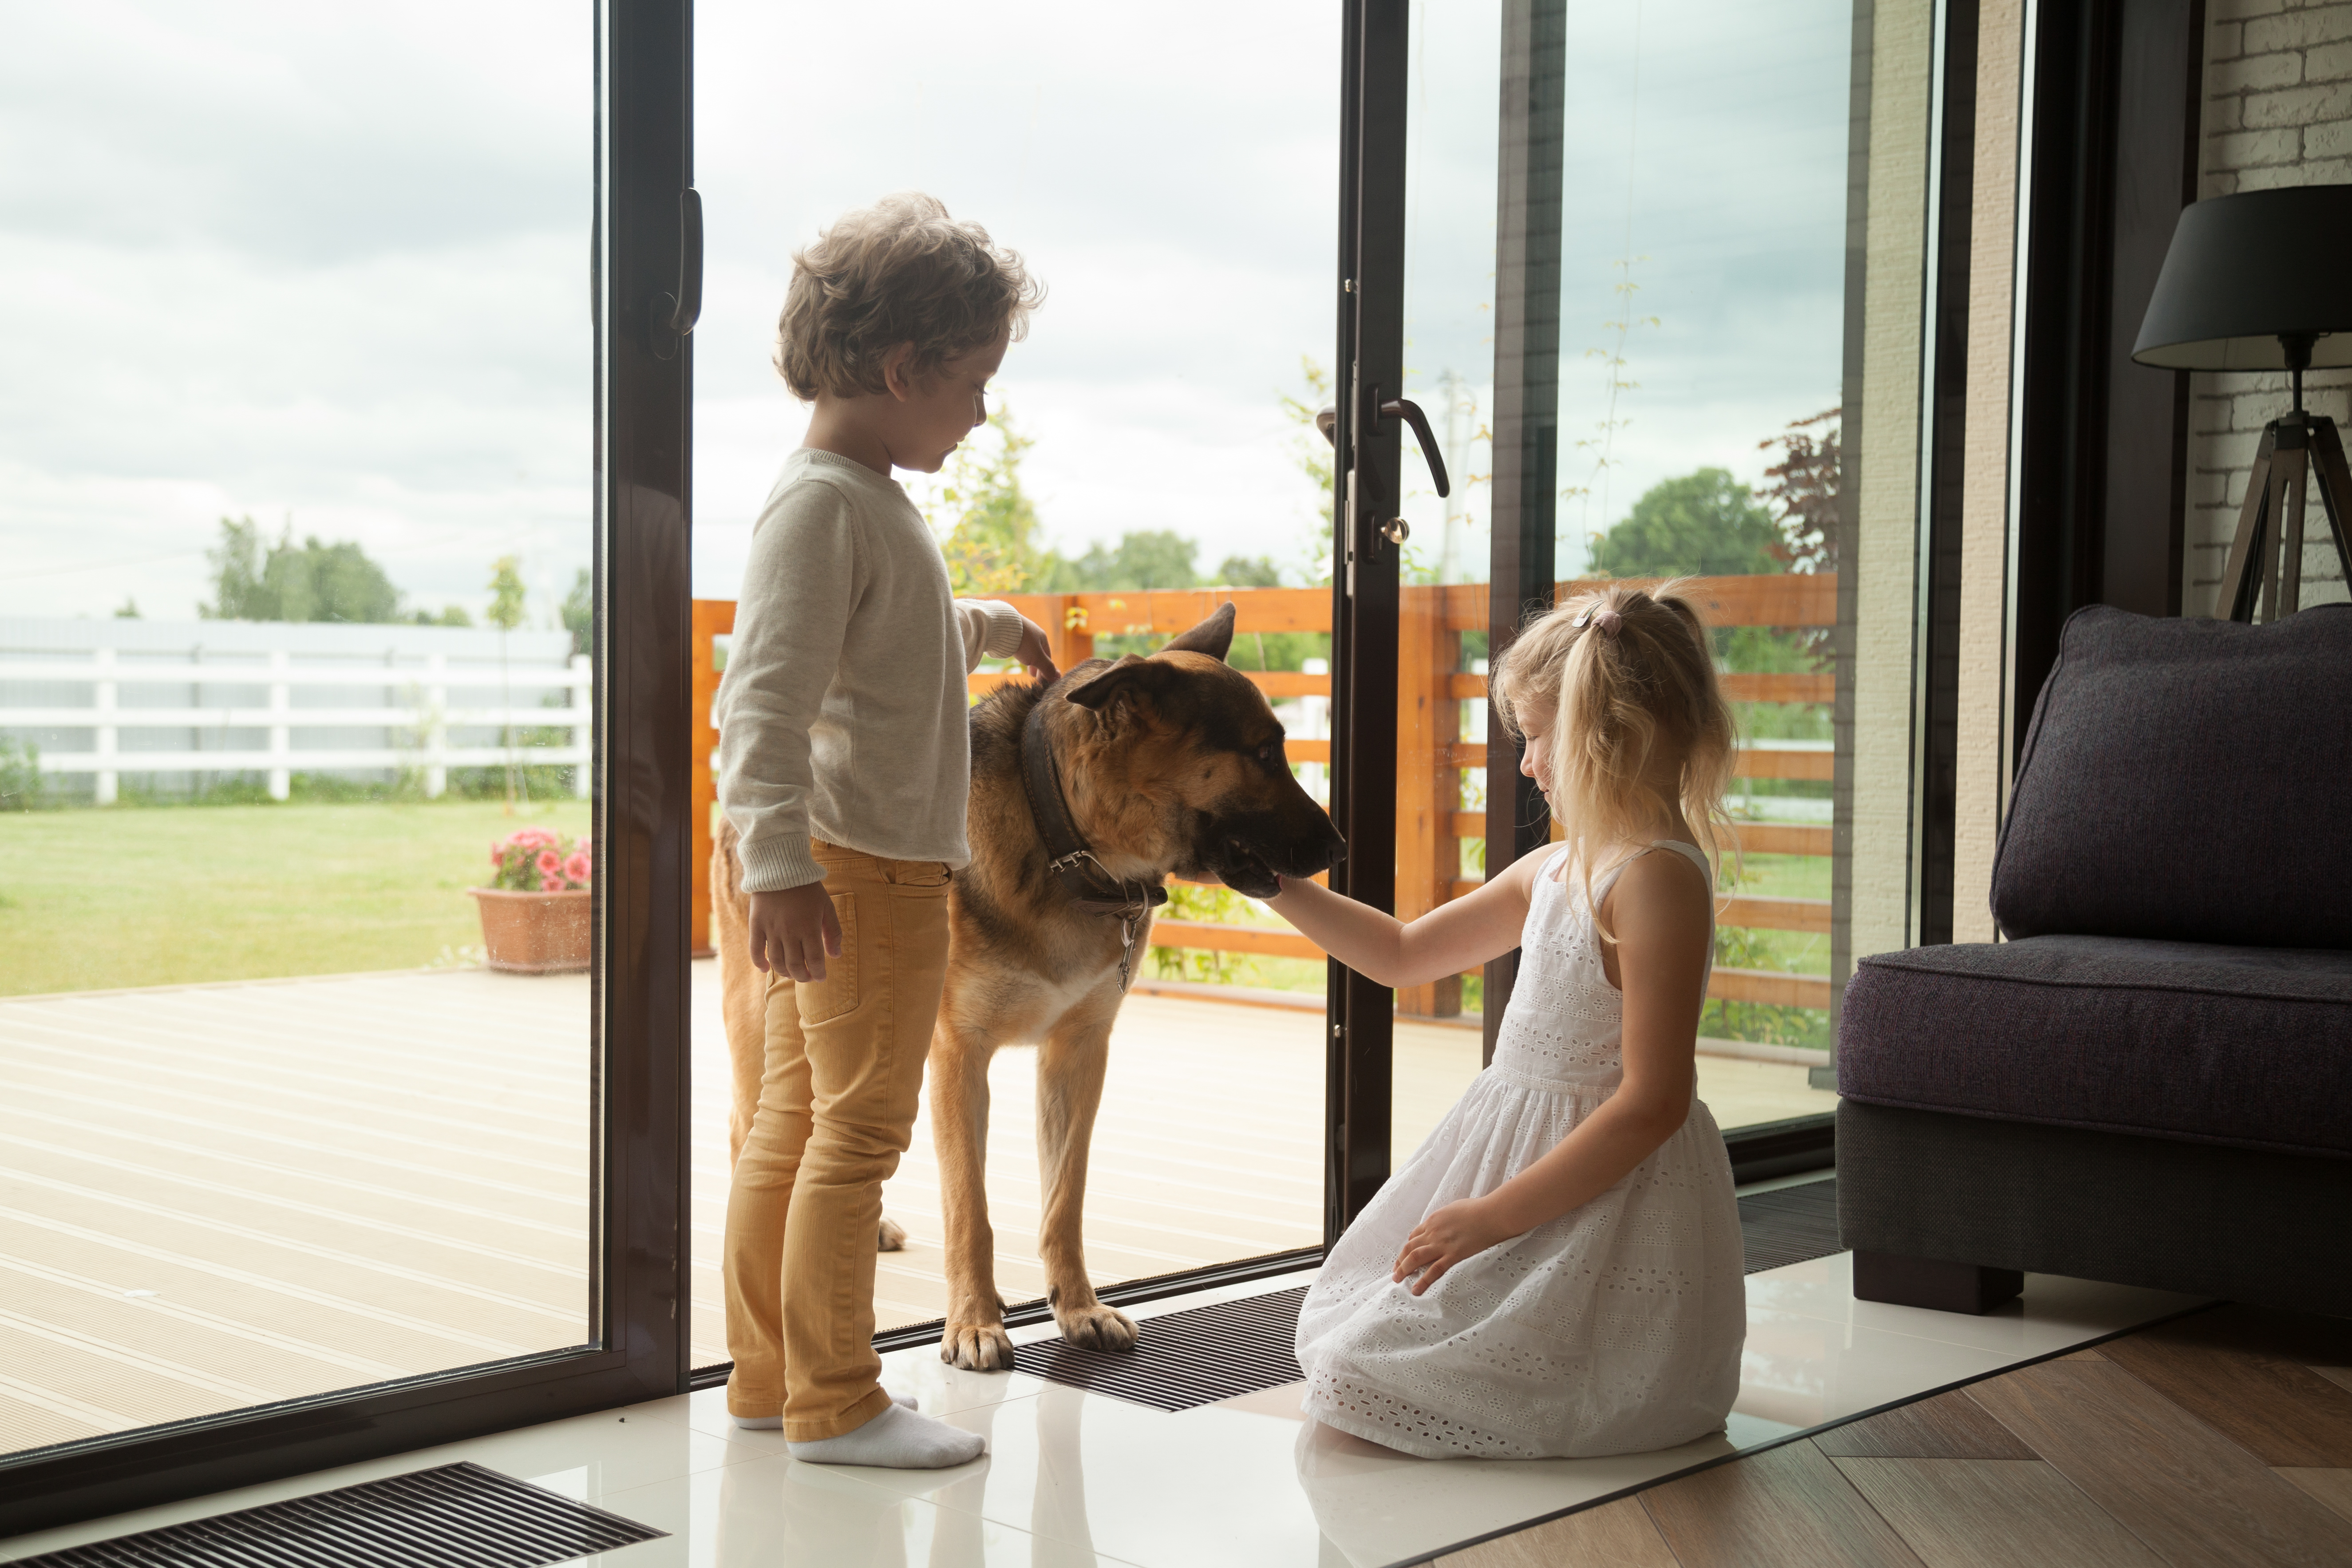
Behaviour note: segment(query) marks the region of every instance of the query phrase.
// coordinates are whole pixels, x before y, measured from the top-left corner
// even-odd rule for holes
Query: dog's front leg
[[[949,1300],[940,1356],[950,1364],[971,1370],[1012,1370],[1014,1352],[1003,1325],[1003,1304],[993,1281],[993,1238],[985,1199],[984,1171],[989,1101],[988,1068],[993,1044],[974,1031],[959,1027],[943,1007],[929,1058],[930,1121],[940,1180]]]
[[[1090,999],[1054,1026],[1041,1052],[1037,1078],[1037,1119],[1043,1199],[1039,1252],[1048,1284],[1048,1302],[1066,1340],[1097,1350],[1121,1351],[1133,1347],[1137,1331],[1131,1319],[1098,1300],[1085,1266],[1082,1227],[1085,1187],[1091,1138],[1104,1085],[1110,1028],[1120,997],[1107,986],[1104,999]]]

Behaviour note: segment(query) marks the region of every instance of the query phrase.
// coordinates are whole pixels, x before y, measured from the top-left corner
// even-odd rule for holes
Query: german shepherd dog
[[[942,1184],[949,1301],[940,1358],[964,1369],[1011,1370],[1013,1350],[1003,1326],[983,1184],[991,1058],[1000,1045],[1038,1044],[1037,1121],[1043,1201],[1039,1244],[1053,1313],[1065,1338],[1098,1350],[1127,1350],[1136,1339],[1134,1321],[1098,1300],[1085,1268],[1081,1226],[1087,1153],[1105,1078],[1109,1034],[1135,970],[1148,955],[1151,909],[1168,877],[1222,884],[1257,898],[1277,891],[1276,875],[1307,877],[1329,868],[1345,851],[1339,834],[1289,772],[1282,728],[1258,688],[1225,663],[1236,612],[1230,603],[1148,658],[1084,661],[1050,684],[1004,685],[971,710],[971,865],[954,874],[950,891],[950,945],[944,995],[929,1056],[930,1120]],[[764,1037],[757,977],[740,941],[728,944],[721,917],[721,969],[740,1117]],[[713,888],[738,898],[732,870],[714,866]],[[885,1220],[881,1247],[891,1247],[897,1227]]]

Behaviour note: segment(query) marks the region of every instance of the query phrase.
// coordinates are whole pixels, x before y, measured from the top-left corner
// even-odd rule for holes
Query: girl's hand
[[[1410,1235],[1394,1266],[1391,1281],[1400,1282],[1417,1275],[1410,1292],[1417,1298],[1454,1265],[1517,1233],[1504,1227],[1487,1199],[1465,1199],[1444,1206],[1426,1216]]]
[[[1034,679],[1051,682],[1059,679],[1059,672],[1051,656],[1049,638],[1044,628],[1024,616],[1024,630],[1021,645],[1014,657]]]

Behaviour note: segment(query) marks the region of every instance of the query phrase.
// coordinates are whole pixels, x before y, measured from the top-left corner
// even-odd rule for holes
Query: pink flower
[[[573,883],[585,884],[592,879],[592,860],[585,852],[575,852],[564,863],[563,869],[565,877]]]
[[[504,862],[503,846],[494,845],[490,856],[491,863],[495,866],[502,867]]]
[[[536,858],[535,865],[543,876],[554,877],[561,872],[562,863],[561,858],[551,849],[542,849]]]
[[[549,875],[542,879],[541,890],[546,893],[552,893],[565,890],[562,878]]]

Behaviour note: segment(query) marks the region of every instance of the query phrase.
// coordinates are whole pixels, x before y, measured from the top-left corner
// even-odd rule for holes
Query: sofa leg
[[[2024,1277],[2021,1271],[1860,1251],[1852,1254],[1854,1297],[1860,1300],[1979,1315],[1996,1310],[2021,1294]]]

